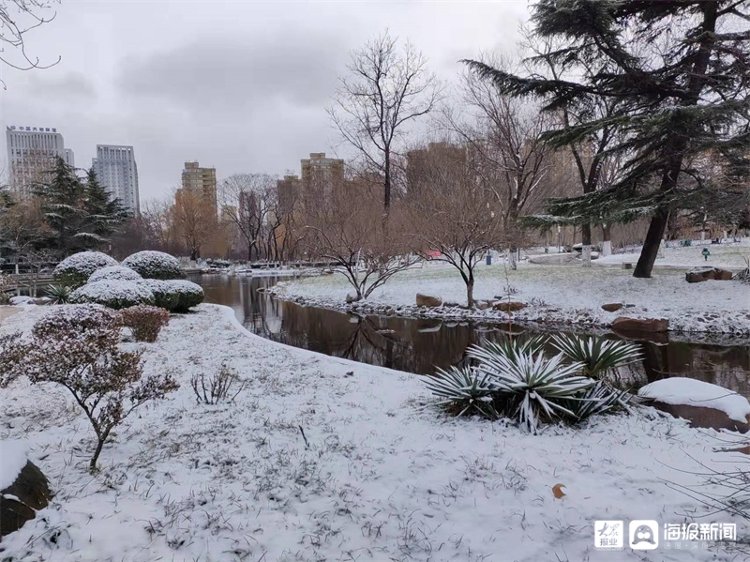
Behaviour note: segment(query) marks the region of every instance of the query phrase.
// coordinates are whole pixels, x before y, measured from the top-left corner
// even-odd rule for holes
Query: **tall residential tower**
[[[97,145],[97,155],[92,161],[92,165],[99,181],[109,192],[120,200],[121,204],[134,215],[138,214],[140,210],[138,176],[133,147],[120,145]]]
[[[56,157],[62,157],[67,164],[74,166],[74,156],[72,150],[65,148],[63,136],[55,128],[39,127],[7,126],[6,131],[10,187],[14,196],[20,199],[28,197],[32,192],[34,184],[47,181],[54,166]]]

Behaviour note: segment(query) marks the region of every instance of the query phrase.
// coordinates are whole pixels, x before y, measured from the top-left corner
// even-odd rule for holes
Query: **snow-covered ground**
[[[655,262],[656,270],[664,266],[687,268],[708,266],[713,267],[720,267],[735,270],[746,267],[745,259],[750,257],[750,238],[744,238],[739,242],[727,242],[720,244],[711,244],[710,240],[702,241],[696,240],[692,241],[691,246],[680,246],[678,241],[669,241],[669,246],[663,247],[660,255]],[[596,259],[593,263],[597,265],[631,263],[635,265],[639,256],[640,248],[633,248],[631,252],[618,253]],[[708,248],[710,255],[707,261],[703,258],[702,252],[703,248]]]
[[[740,453],[716,452],[717,446],[741,439],[739,435],[692,428],[646,407],[631,415],[595,419],[580,428],[551,427],[536,437],[502,423],[450,418],[435,410],[420,377],[333,358],[267,341],[242,330],[229,308],[202,304],[196,313],[173,317],[155,344],[141,344],[148,370],[171,370],[182,385],[173,395],[140,410],[119,429],[100,457],[101,472],[93,477],[86,471],[92,444],[91,428],[65,391],[50,385],[33,386],[21,378],[4,390],[0,439],[27,439],[29,458],[45,472],[56,495],[52,503],[22,529],[2,539],[3,555],[22,560],[116,560],[120,561],[187,560],[318,561],[322,560],[545,561],[726,561],[743,559],[719,547],[676,550],[599,552],[594,549],[593,520],[655,519],[661,523],[684,523],[709,512],[669,483],[698,485],[705,465],[730,471],[748,462]],[[234,403],[217,406],[197,405],[189,382],[192,374],[215,374],[224,361],[248,382]],[[26,329],[50,308],[30,307],[0,323],[0,332]],[[719,512],[699,522],[730,522],[732,517]],[[558,499],[552,492],[560,483],[566,495]]]
[[[657,272],[649,279],[637,279],[632,276],[632,271],[614,267],[590,267],[555,265],[536,265],[523,262],[515,272],[503,264],[478,265],[474,295],[476,299],[490,299],[494,297],[526,303],[527,307],[511,315],[515,320],[587,327],[607,327],[619,316],[670,319],[670,331],[750,335],[750,287],[738,281],[708,281],[701,283],[686,283],[683,271],[669,270]],[[357,309],[375,312],[389,311],[408,316],[507,320],[508,315],[494,310],[469,310],[453,307],[419,309],[414,305],[417,292],[441,298],[444,302],[466,304],[466,289],[456,269],[439,262],[432,262],[397,274],[384,286],[374,291],[366,303],[345,304],[346,295],[352,292],[343,275],[324,276],[281,282],[274,291],[284,298],[340,309]],[[606,312],[600,306],[607,303],[621,303],[628,306],[614,312]]]

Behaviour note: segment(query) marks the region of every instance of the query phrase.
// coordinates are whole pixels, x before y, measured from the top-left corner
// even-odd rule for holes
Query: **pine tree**
[[[86,213],[83,208],[83,204],[85,196],[85,187],[77,176],[73,167],[65,163],[62,158],[56,157],[54,168],[51,173],[52,177],[49,183],[38,186],[36,190],[36,195],[42,198],[42,212],[53,234],[47,245],[64,256],[89,247],[86,236],[80,236],[85,229]]]
[[[85,196],[83,206],[86,216],[85,222],[86,226],[85,231],[91,235],[90,242],[95,247],[101,247],[109,244],[111,235],[116,232],[118,228],[128,217],[128,213],[117,198],[113,198],[109,192],[100,184],[93,168],[87,172],[85,188]]]
[[[513,95],[541,97],[546,111],[560,112],[564,108],[582,109],[598,98],[616,103],[616,111],[601,118],[594,114],[578,123],[546,132],[545,137],[554,146],[566,146],[596,137],[604,128],[617,128],[618,142],[608,152],[625,156],[622,175],[608,189],[556,202],[554,212],[588,222],[607,216],[620,221],[646,215],[652,217],[634,277],[649,277],[670,215],[707,188],[707,176],[690,164],[709,152],[731,165],[733,169],[747,173],[750,148],[750,33],[747,29],[750,10],[745,0],[540,0],[533,8],[534,39],[563,45],[548,56],[571,72],[563,77],[546,76],[535,73],[525,77],[507,73],[475,61],[465,61],[484,78],[492,80],[503,92]]]

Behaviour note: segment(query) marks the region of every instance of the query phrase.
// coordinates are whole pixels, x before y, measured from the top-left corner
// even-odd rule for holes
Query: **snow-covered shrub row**
[[[110,256],[101,252],[91,251],[84,251],[69,256],[59,263],[55,268],[53,272],[54,279],[59,283],[74,287],[78,287],[86,283],[91,275],[97,270],[104,267],[118,265],[116,260]]]
[[[118,280],[133,281],[142,279],[141,275],[129,268],[119,265],[115,265],[113,266],[108,266],[97,270],[89,277],[88,282],[91,283],[106,280]]]
[[[97,303],[115,309],[120,309],[142,304],[154,305],[155,301],[154,294],[146,287],[136,281],[104,280],[90,283],[78,288],[70,296],[70,302],[75,304],[88,303]]]
[[[150,279],[160,279],[164,280],[181,278],[182,274],[178,260],[169,254],[157,251],[141,251],[131,255],[122,261],[121,265],[129,268],[140,274],[143,278]]]
[[[132,330],[136,341],[149,342],[155,342],[160,331],[169,321],[169,313],[165,310],[156,306],[142,305],[137,305],[121,311],[122,324]]]

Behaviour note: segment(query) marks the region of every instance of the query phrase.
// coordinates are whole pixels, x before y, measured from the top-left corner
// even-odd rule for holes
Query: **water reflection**
[[[466,322],[445,322],[433,319],[408,319],[389,316],[370,316],[364,317],[277,300],[261,290],[277,282],[274,277],[242,277],[218,275],[202,275],[193,279],[204,287],[207,301],[233,307],[238,318],[251,332],[276,341],[326,354],[415,373],[432,374],[440,367],[444,368],[462,361],[467,346],[489,340],[496,340],[507,336],[508,326],[488,325]],[[750,348],[744,341],[742,345],[718,345],[672,341],[659,343],[643,341],[643,361],[625,369],[622,375],[638,385],[670,376],[686,376],[714,383],[749,396]],[[515,327],[511,329],[531,335],[531,330]]]

